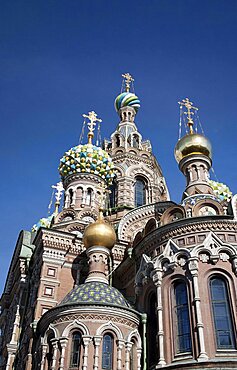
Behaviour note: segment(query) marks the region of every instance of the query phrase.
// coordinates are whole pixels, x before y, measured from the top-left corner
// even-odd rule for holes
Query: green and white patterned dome
[[[120,109],[127,106],[135,108],[136,113],[140,107],[140,101],[138,97],[133,93],[128,92],[124,92],[122,93],[116,97],[114,105],[117,112],[119,112]]]
[[[224,200],[229,201],[232,197],[232,193],[227,185],[222,183],[216,182],[218,181],[209,180],[209,183],[211,186],[215,195],[222,201]]]
[[[102,150],[101,148],[89,143],[84,145],[80,145],[73,147],[64,154],[60,161],[59,172],[63,180],[68,176],[73,174],[80,173],[89,173],[97,175],[104,179],[108,185],[112,183],[113,179],[115,176],[114,166],[111,158],[106,151]]]

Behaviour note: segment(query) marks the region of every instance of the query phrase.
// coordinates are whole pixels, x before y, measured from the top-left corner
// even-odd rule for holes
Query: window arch
[[[138,207],[146,204],[146,188],[147,188],[145,180],[141,177],[137,177],[135,183],[135,207]]]
[[[82,342],[82,336],[80,331],[74,331],[72,335],[71,347],[70,366],[71,367],[79,367],[80,363],[81,348]]]
[[[233,326],[230,309],[230,304],[228,295],[228,291],[226,283],[224,279],[219,277],[213,277],[210,281],[210,288],[212,309],[214,324],[216,341],[216,345],[218,349],[232,349],[236,348],[234,337]]]
[[[112,370],[113,364],[113,337],[110,333],[106,333],[103,337],[102,354],[102,369],[105,370]]]
[[[174,338],[176,342],[175,345],[176,352],[177,354],[181,353],[192,352],[191,334],[190,323],[189,313],[188,300],[187,289],[186,285],[183,281],[179,281],[174,283],[174,287],[173,291],[174,295],[173,299],[174,325]]]

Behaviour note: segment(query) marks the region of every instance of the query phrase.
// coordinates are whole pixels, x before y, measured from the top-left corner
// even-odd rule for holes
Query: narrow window
[[[71,188],[69,191],[69,206],[71,206],[73,201],[73,191]]]
[[[149,298],[148,303],[149,303],[148,307],[147,324],[147,330],[148,344],[147,348],[148,352],[148,368],[149,368],[153,365],[157,364],[158,359],[157,336],[158,331],[157,318],[157,301],[156,294],[152,293]]]
[[[51,333],[50,333],[47,339],[47,345],[48,343],[46,358],[47,365],[47,369],[50,370],[52,365],[53,357],[53,351],[54,351],[52,343],[52,339],[54,339],[54,335]]]
[[[212,308],[215,328],[216,344],[218,349],[228,348],[231,349],[235,348],[234,337],[233,332],[233,328],[230,311],[230,306],[229,302],[227,289],[226,284],[224,280],[220,278],[214,278],[210,280],[210,285]]]
[[[182,282],[177,282],[174,287],[174,310],[175,320],[176,352],[178,353],[191,352],[192,347],[191,344],[191,336],[190,325],[188,305],[188,300],[186,284]]]
[[[113,354],[113,337],[109,334],[105,334],[103,338],[102,357],[102,369],[107,370],[112,370]]]
[[[137,178],[135,184],[135,207],[138,207],[143,205],[146,204],[146,185],[144,180],[140,178]]]
[[[114,182],[109,188],[110,193],[109,194],[109,208],[113,208],[116,207],[117,203],[117,186]]]
[[[89,206],[91,205],[92,195],[92,190],[90,189],[87,190],[86,199],[86,205],[90,205]]]
[[[80,364],[81,343],[82,341],[81,332],[74,332],[72,336],[71,353],[70,363],[70,367],[78,367]]]

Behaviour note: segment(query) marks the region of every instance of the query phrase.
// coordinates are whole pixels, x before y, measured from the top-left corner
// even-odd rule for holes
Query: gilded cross
[[[56,185],[52,185],[52,188],[56,190],[55,195],[56,201],[59,202],[62,196],[62,192],[63,194],[64,188],[62,182],[58,182]]]
[[[130,86],[131,84],[134,80],[130,74],[128,73],[124,73],[126,74],[122,74],[123,79],[124,77],[126,88],[126,92],[129,92],[130,90]]]
[[[186,98],[179,102],[177,103],[181,106],[180,107],[184,106],[187,110],[187,111],[183,113],[186,115],[188,120],[187,124],[188,124],[191,135],[193,132],[193,125],[194,123],[192,117],[194,114],[195,113],[191,110],[198,110],[198,108],[193,106],[193,103],[188,99],[190,98]]]
[[[92,144],[92,139],[94,135],[93,131],[95,130],[96,122],[102,122],[102,120],[98,118],[97,119],[97,114],[93,111],[90,112],[87,114],[89,115],[83,114],[83,117],[88,119],[90,121],[86,123],[88,124],[87,125],[89,130],[88,136],[88,140],[89,144]]]

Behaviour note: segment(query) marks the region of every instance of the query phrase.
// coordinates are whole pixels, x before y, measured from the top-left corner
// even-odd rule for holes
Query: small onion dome
[[[111,158],[107,152],[98,147],[91,144],[86,144],[84,145],[79,145],[72,148],[64,154],[60,161],[59,170],[62,180],[66,177],[72,174],[81,173],[91,173],[99,176],[103,178],[109,185],[112,181],[115,176],[114,170],[114,166]]]
[[[112,249],[116,241],[116,235],[114,230],[112,226],[108,223],[107,223],[103,220],[103,216],[101,214],[96,222],[92,223],[86,227],[83,237],[83,242],[86,248],[88,248],[94,246],[102,246],[109,249]]]
[[[178,163],[185,157],[196,154],[201,154],[206,156],[210,158],[211,160],[212,156],[212,149],[210,141],[204,136],[200,134],[192,134],[190,133],[181,138],[176,145],[174,153],[175,155],[176,160]]]
[[[129,92],[124,92],[122,93],[116,97],[114,105],[117,112],[119,112],[120,108],[122,108],[128,106],[132,107],[135,109],[136,113],[140,107],[140,101],[138,97],[134,94]]]
[[[222,201],[224,200],[229,201],[232,197],[232,193],[227,185],[211,180],[209,180],[209,183],[211,186],[215,195]]]
[[[50,228],[51,224],[54,214],[50,215],[50,216],[46,218],[42,218],[35,224],[33,226],[31,230],[32,232],[36,232],[37,231],[42,227],[46,228]]]

